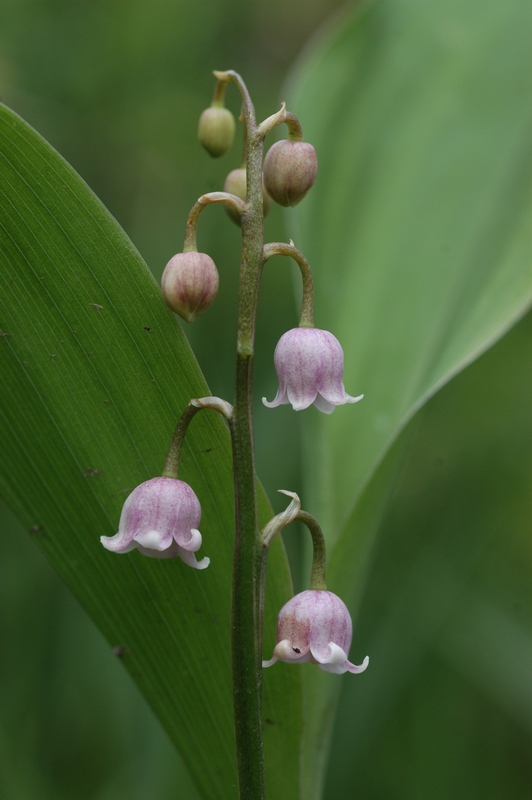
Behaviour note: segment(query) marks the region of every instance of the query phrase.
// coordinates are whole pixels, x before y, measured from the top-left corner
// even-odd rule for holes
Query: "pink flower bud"
[[[344,357],[342,347],[334,335],[326,331],[314,328],[294,328],[283,335],[277,344],[274,355],[274,362],[279,381],[279,388],[275,399],[269,403],[264,397],[262,403],[271,408],[284,404],[290,403],[294,410],[303,410],[313,404],[321,411],[328,414],[334,411],[335,406],[358,402],[363,396],[352,397],[345,392],[343,381],[343,367]]]
[[[272,659],[268,661],[263,661],[263,667],[271,666],[278,660],[288,663],[302,663],[310,661],[326,671],[339,674],[349,671],[353,673],[363,672],[368,666],[369,660],[367,656],[359,667],[348,661],[348,654],[352,638],[352,623],[348,609],[340,598],[331,592],[320,590],[307,590],[295,596],[285,604],[278,615],[276,641]]]
[[[161,286],[164,299],[169,308],[188,322],[192,322],[209,308],[213,302],[218,291],[219,281],[218,272],[213,260],[207,254],[189,251],[173,256],[166,266],[161,279]]]
[[[198,529],[201,518],[201,507],[197,497],[189,485],[178,479],[163,477],[158,477],[147,481],[136,487],[125,501],[120,520],[118,533],[111,537],[102,536],[100,540],[104,547],[112,552],[125,553],[135,549],[148,556],[162,558],[179,557],[190,566],[197,569],[205,569],[211,561],[206,557],[197,562],[195,554],[202,544],[202,537]]]
[[[269,150],[265,158],[263,173],[266,190],[276,202],[282,206],[293,206],[300,202],[313,184],[316,177],[318,164],[315,149],[311,144],[300,141],[283,140],[274,144]]]

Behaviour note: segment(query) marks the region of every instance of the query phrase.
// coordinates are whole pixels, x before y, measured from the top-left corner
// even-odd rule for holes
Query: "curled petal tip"
[[[348,671],[357,674],[364,672],[367,668],[369,664],[369,656],[366,656],[363,661],[363,663],[359,666],[357,666],[348,661],[345,662]]]

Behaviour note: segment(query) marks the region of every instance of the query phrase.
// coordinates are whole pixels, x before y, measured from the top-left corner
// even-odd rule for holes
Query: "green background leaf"
[[[532,293],[531,165],[532,117],[532,12],[527,2],[454,2],[442,4],[414,0],[384,1],[364,5],[303,61],[290,89],[291,107],[304,122],[305,137],[315,145],[321,162],[316,186],[294,214],[292,236],[308,257],[316,275],[316,325],[331,330],[341,340],[346,354],[345,383],[350,394],[366,393],[361,405],[338,409],[330,420],[312,413],[306,425],[307,452],[305,505],[324,522],[330,546],[329,585],[357,611],[367,580],[373,542],[391,528],[382,519],[390,495],[409,459],[410,432],[396,441],[407,423],[435,392],[506,332],[529,309]],[[313,698],[306,746],[307,796],[316,796],[316,744],[326,753],[337,686],[325,676],[307,672],[307,693]],[[369,647],[355,636],[353,659],[359,663]],[[393,665],[387,665],[386,680],[394,681]],[[370,670],[360,681],[371,682]]]
[[[138,552],[121,558],[103,550],[98,537],[114,534],[127,490],[160,473],[175,423],[190,398],[210,393],[180,328],[162,300],[158,287],[122,230],[74,172],[34,131],[4,107],[0,119],[2,217],[1,374],[1,438],[3,449],[0,490],[119,655],[182,754],[203,797],[237,796],[231,698],[229,621],[233,498],[229,434],[216,414],[203,414],[193,425],[183,453],[181,477],[193,486],[202,503],[205,541],[201,553],[211,556],[211,567],[200,573],[187,568],[180,560],[160,561],[143,558]],[[301,695],[298,672],[271,671],[265,678],[266,745],[272,790],[279,796],[293,797],[297,792],[298,729],[301,725]],[[280,543],[270,558],[266,646],[271,647],[277,609],[290,596],[290,577]],[[271,512],[263,501],[263,519]]]

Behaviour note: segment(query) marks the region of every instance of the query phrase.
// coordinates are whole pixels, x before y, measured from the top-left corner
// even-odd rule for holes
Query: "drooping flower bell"
[[[365,657],[360,667],[353,664],[347,659],[352,637],[352,623],[348,609],[340,598],[331,592],[322,590],[307,590],[296,595],[284,605],[278,616],[277,626],[276,643],[271,660],[262,662],[263,667],[269,667],[279,660],[288,663],[299,663],[310,662],[329,672],[340,674],[345,672],[360,673],[366,669],[369,663],[369,657]]]
[[[189,485],[178,479],[166,477],[156,477],[137,486],[125,501],[120,520],[118,533],[111,537],[102,536],[100,540],[104,547],[112,552],[123,553],[129,552],[136,548],[145,555],[160,558],[180,557],[186,564],[197,569],[205,569],[211,561],[206,557],[197,562],[195,554],[201,547],[202,537],[198,529],[201,518],[201,507],[197,496]]]
[[[346,393],[343,383],[343,373],[344,357],[342,347],[334,335],[327,331],[310,327],[299,327],[286,332],[278,342],[274,355],[274,363],[279,381],[279,387],[276,397],[270,402],[263,398],[264,405],[271,408],[290,403],[294,410],[303,410],[313,404],[321,411],[328,414],[332,413],[336,406],[360,401],[364,395],[353,397]]]

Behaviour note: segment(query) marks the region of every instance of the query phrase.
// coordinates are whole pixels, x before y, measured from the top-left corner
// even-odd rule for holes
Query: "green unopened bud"
[[[188,322],[192,322],[210,307],[216,296],[219,284],[219,275],[213,260],[207,254],[194,251],[183,252],[172,257],[166,266],[162,276],[161,287],[164,299],[169,308]]]
[[[218,157],[224,154],[230,147],[233,141],[235,130],[235,121],[231,112],[227,108],[216,106],[211,106],[203,111],[200,118],[198,130],[198,137],[200,142],[212,157]]]
[[[317,159],[314,147],[308,143],[302,141],[284,140],[274,144],[269,150],[264,161],[264,183],[268,192],[277,203],[284,207],[293,206],[300,202],[314,183],[317,172]]]
[[[233,194],[246,202],[246,168],[240,168],[231,171],[226,178],[224,185],[224,191]],[[272,201],[263,184],[262,188],[263,202],[263,211],[265,217],[271,206]],[[227,206],[225,206],[227,212],[233,221],[239,225],[241,224],[240,217],[234,210]]]

